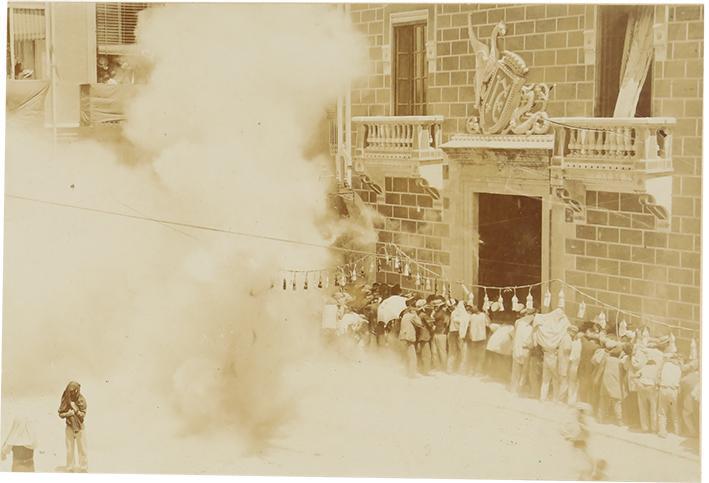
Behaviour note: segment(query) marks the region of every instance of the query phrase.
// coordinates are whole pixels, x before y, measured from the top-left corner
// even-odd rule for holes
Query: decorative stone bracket
[[[586,206],[585,189],[581,183],[567,182],[561,187],[557,186],[552,188],[553,194],[563,202],[567,208],[567,213],[566,218],[568,222],[585,223],[586,217]]]
[[[360,179],[363,185],[368,189],[372,191],[377,195],[381,195],[383,193],[383,189],[377,184],[368,176],[364,174],[360,174]]]
[[[423,189],[424,193],[428,195],[435,201],[439,200],[441,196],[439,190],[429,185],[429,182],[424,178],[417,178],[417,185]]]

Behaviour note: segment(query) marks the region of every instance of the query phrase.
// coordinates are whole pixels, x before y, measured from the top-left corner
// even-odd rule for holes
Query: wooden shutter
[[[394,97],[395,101],[394,110],[394,115],[424,115],[426,108],[427,69],[426,58],[426,27],[424,23],[395,26],[394,31],[394,50],[395,54],[394,63]]]
[[[96,3],[96,21],[97,43],[99,46],[106,45],[122,45],[135,43],[135,29],[138,19],[138,13],[148,7],[148,3]]]

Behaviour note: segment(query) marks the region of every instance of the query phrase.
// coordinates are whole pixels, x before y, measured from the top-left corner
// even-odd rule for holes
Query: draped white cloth
[[[377,313],[377,321],[387,323],[400,317],[401,313],[406,307],[406,299],[401,296],[395,295],[389,297],[380,303]]]
[[[13,422],[9,432],[3,444],[3,450],[5,447],[22,446],[32,449],[37,449],[37,440],[33,425],[31,423],[26,417],[16,417]]]
[[[535,342],[545,350],[553,350],[557,348],[563,336],[565,335],[570,324],[569,320],[562,309],[558,308],[553,311],[545,314],[536,314],[534,320],[533,325],[535,329],[534,336]]]
[[[614,112],[614,117],[634,117],[642,88],[648,73],[653,55],[653,29],[654,9],[652,5],[637,6],[630,12],[627,26],[620,77],[619,92]]]

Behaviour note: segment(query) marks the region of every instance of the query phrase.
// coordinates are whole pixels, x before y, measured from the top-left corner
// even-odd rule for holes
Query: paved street
[[[149,405],[125,394],[111,394],[111,388],[85,383],[90,411],[88,430],[91,472],[165,472],[415,477],[537,479],[576,479],[581,462],[559,432],[570,411],[561,405],[514,397],[500,384],[459,376],[438,375],[405,379],[394,366],[381,369],[382,362],[344,364],[327,361],[328,366],[313,363],[292,368],[287,378],[299,403],[297,416],[285,426],[271,448],[258,454],[248,454],[237,430],[226,428],[195,434],[178,425],[168,404]],[[681,438],[671,436],[665,440],[607,425],[592,425],[591,452],[608,460],[608,478],[613,480],[656,481],[699,481],[698,454]],[[19,400],[8,398],[2,409],[5,422],[19,404],[36,417],[44,450],[37,458],[38,471],[55,471],[64,458],[62,422],[56,416],[56,396]],[[126,421],[121,430],[115,430],[116,417]],[[118,406],[114,399],[123,398],[124,403]],[[10,468],[7,460],[0,469]]]

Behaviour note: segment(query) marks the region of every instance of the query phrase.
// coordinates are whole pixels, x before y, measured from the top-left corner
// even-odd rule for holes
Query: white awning
[[[15,41],[36,40],[46,39],[45,18],[45,13],[43,9],[11,8],[12,29]]]

